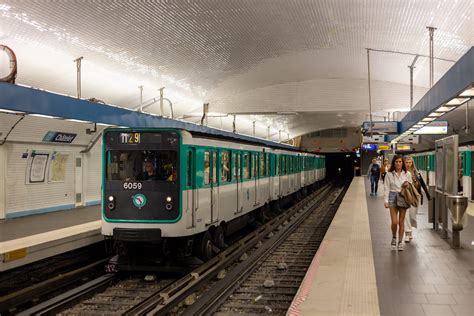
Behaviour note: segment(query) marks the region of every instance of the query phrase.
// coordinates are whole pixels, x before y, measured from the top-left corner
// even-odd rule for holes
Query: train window
[[[274,157],[275,165],[275,175],[279,175],[279,157],[275,155]]]
[[[270,154],[266,153],[265,155],[266,167],[266,176],[270,176]]]
[[[223,182],[227,182],[231,181],[230,159],[230,153],[227,151],[223,151],[225,152],[221,152],[221,181]],[[235,174],[235,170],[234,168],[234,172]]]
[[[257,172],[258,164],[257,166],[258,158],[258,154],[251,154],[252,159],[251,160],[251,168],[252,172],[251,177],[255,178],[257,176]]]
[[[112,150],[107,152],[106,179],[108,181],[155,181],[159,180],[172,182],[177,180],[177,152],[173,151],[159,150],[155,151],[147,150]]]
[[[232,179],[236,179],[236,154],[234,153],[232,153]]]
[[[236,179],[239,180],[241,179],[241,154],[239,153],[236,154],[236,159],[234,161],[236,173]]]
[[[250,157],[249,153],[245,153],[243,156],[243,175],[244,179],[249,179],[251,178],[250,169]]]
[[[262,177],[266,176],[266,162],[265,158],[266,154],[265,153],[261,153],[260,156],[260,176]]]
[[[205,153],[204,151],[204,184],[207,185],[210,183],[210,154],[207,150]]]
[[[213,183],[217,183],[217,154],[216,152],[212,152],[212,181]]]
[[[194,172],[193,171],[193,153],[190,149],[188,152],[187,163],[187,187],[192,187],[193,185],[192,181]]]

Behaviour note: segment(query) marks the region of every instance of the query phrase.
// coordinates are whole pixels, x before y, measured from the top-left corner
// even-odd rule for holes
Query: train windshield
[[[107,152],[106,179],[109,181],[166,181],[170,182],[177,181],[177,151],[161,150],[111,150]]]

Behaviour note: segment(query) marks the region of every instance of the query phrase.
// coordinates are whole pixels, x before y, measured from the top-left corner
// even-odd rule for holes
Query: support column
[[[4,145],[0,146],[0,220],[5,219],[6,217],[6,147],[7,146]]]

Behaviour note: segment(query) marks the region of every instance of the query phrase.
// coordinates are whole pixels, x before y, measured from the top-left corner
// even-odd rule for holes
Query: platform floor
[[[43,233],[68,227],[95,221],[100,220],[101,216],[101,205],[96,205],[94,206],[84,207],[35,215],[5,220],[0,222],[0,242],[3,242],[29,236]]]
[[[65,252],[86,246],[103,240],[101,233],[101,217],[100,206],[92,206],[88,207],[80,208],[6,220],[0,223],[0,272],[9,270]]]
[[[474,217],[468,216],[469,224],[461,234],[463,249],[453,249],[450,245],[451,239],[443,240],[427,221],[427,203],[420,207],[418,214],[418,228],[414,232],[414,240],[410,243],[406,243],[404,251],[392,251],[390,245],[391,237],[389,212],[383,206],[383,187],[379,185],[379,195],[373,198],[369,194],[370,190],[367,178],[355,177],[348,190],[289,311],[288,315],[446,315],[474,315],[474,246],[471,241],[474,234]]]
[[[366,194],[369,216],[380,310],[381,315],[474,315],[474,247],[471,243],[474,232],[474,217],[468,216],[469,224],[461,234],[462,249],[452,249],[450,245],[451,239],[442,239],[428,221],[427,202],[419,208],[417,218],[418,228],[413,231],[414,238],[411,242],[405,244],[405,250],[401,252],[390,251],[390,242],[391,238],[389,213],[383,206],[383,187],[376,198]],[[365,179],[366,192],[370,192],[369,180]]]

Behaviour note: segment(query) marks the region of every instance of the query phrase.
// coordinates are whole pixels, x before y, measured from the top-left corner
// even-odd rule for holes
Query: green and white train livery
[[[127,253],[141,245],[160,245],[160,251],[165,252],[178,249],[187,255],[193,251],[203,259],[208,259],[212,254],[213,247],[224,247],[224,236],[230,234],[262,216],[276,203],[325,178],[325,157],[277,146],[269,146],[256,142],[246,142],[176,129],[125,129],[117,128],[105,130],[103,138],[103,174],[102,233],[119,245],[119,251]]]

